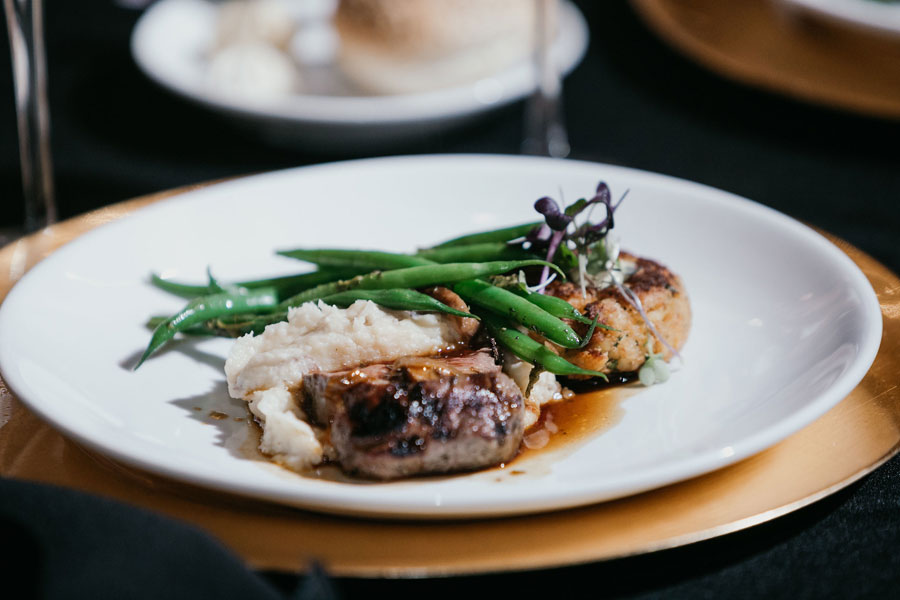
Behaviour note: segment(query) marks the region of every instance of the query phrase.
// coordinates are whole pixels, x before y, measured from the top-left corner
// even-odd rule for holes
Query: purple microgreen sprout
[[[574,240],[580,250],[604,238],[610,230],[614,229],[614,213],[628,194],[627,190],[616,203],[612,203],[611,194],[607,185],[602,181],[598,186],[595,196],[585,202],[573,216],[590,207],[588,217],[582,225],[577,228],[573,235]],[[591,223],[590,217],[597,204],[603,205],[606,213],[604,219],[597,223]]]
[[[529,233],[524,240],[533,244],[535,243],[546,242],[551,237],[552,231],[546,224],[542,224],[532,229]]]
[[[565,238],[567,229],[573,221],[574,217],[569,215],[562,211],[556,201],[549,197],[543,197],[536,201],[534,207],[537,212],[544,216],[547,227],[553,232],[549,240],[548,250],[545,260],[551,263],[559,245]],[[539,284],[541,290],[549,283],[549,267],[543,268]]]
[[[536,201],[534,206],[535,210],[544,216],[547,226],[555,232],[565,231],[573,221],[573,217],[561,210],[555,200],[549,197],[543,197]]]

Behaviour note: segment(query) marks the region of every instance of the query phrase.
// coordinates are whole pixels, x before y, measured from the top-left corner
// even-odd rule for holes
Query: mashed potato
[[[300,383],[305,373],[333,371],[362,364],[391,361],[401,357],[431,355],[466,341],[452,322],[438,315],[386,310],[369,301],[358,301],[344,309],[321,303],[308,303],[290,310],[287,321],[268,326],[263,334],[256,336],[244,336],[236,341],[225,364],[225,371],[231,396],[242,399],[252,392],[279,386],[293,387]]]

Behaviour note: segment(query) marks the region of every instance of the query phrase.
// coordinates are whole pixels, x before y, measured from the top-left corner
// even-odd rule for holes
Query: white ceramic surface
[[[292,95],[265,101],[225,95],[206,84],[207,56],[215,26],[217,6],[208,0],[160,0],[145,12],[133,31],[131,48],[136,64],[156,83],[185,98],[236,119],[267,137],[300,145],[336,150],[394,144],[413,139],[459,124],[490,110],[523,98],[535,88],[533,71],[527,61],[488,77],[467,84],[425,93],[394,95],[368,95],[349,86],[339,94],[318,92]],[[571,3],[563,2],[560,14],[560,33],[552,51],[561,70],[567,74],[581,61],[588,44],[588,28],[583,16]],[[326,88],[344,88],[327,83]]]
[[[14,288],[0,309],[0,370],[15,394],[56,427],[89,447],[126,463],[194,484],[318,510],[369,515],[437,517],[507,515],[581,505],[635,493],[717,469],[763,450],[806,425],[845,397],[866,373],[880,344],[881,312],[869,283],[848,257],[817,233],[773,210],[722,191],[660,175],[600,164],[525,157],[463,155],[375,159],[288,170],[224,183],[162,201],[77,239],[38,265]],[[592,192],[599,180],[607,180],[615,196],[630,191],[615,220],[624,248],[662,261],[684,277],[695,318],[684,353],[686,364],[664,385],[640,389],[621,403],[622,420],[573,451],[545,457],[542,466],[512,478],[507,470],[379,484],[342,483],[302,477],[248,455],[247,423],[209,417],[213,410],[238,419],[248,416],[244,404],[228,397],[222,369],[231,341],[220,339],[184,340],[151,359],[136,373],[130,369],[150,337],[143,324],[148,315],[175,312],[183,303],[146,283],[151,270],[184,280],[204,281],[207,265],[221,281],[299,271],[302,263],[273,255],[273,250],[302,246],[344,246],[407,251],[466,232],[533,220],[532,202],[545,194],[573,201]]]
[[[900,36],[900,2],[895,1],[883,2],[876,0],[777,0],[783,3],[786,7],[811,13],[844,24],[891,36]]]

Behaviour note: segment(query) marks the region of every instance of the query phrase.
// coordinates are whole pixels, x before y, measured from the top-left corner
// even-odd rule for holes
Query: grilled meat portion
[[[345,472],[378,479],[390,479],[414,475],[477,469],[507,461],[515,456],[523,436],[524,422],[524,402],[520,389],[494,362],[489,352],[482,350],[458,356],[442,358],[406,357],[394,362],[329,373],[308,374],[303,383],[303,408],[315,425],[330,429],[330,441]]]

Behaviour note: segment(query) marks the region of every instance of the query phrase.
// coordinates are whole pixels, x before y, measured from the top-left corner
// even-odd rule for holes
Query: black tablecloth
[[[679,549],[616,561],[527,573],[432,580],[386,581],[350,580],[252,572],[207,535],[161,516],[71,491],[0,479],[0,540],[8,557],[0,562],[2,596],[16,582],[45,597],[176,598],[354,597],[446,593],[625,597],[880,598],[900,596],[900,461],[894,460],[858,484],[808,508],[751,530]],[[580,2],[591,28],[591,45],[583,63],[565,82],[565,106],[574,158],[626,165],[694,180],[743,195],[841,236],[900,272],[900,245],[896,244],[900,213],[900,124],[817,107],[723,80],[674,53],[647,30],[624,2]],[[139,13],[105,0],[48,0],[46,10],[54,160],[61,216],[68,217],[126,198],[216,178],[363,155],[352,149],[329,155],[264,144],[213,114],[170,95],[140,75],[128,53],[130,31]],[[524,106],[520,103],[495,113],[475,125],[420,140],[392,151],[397,154],[452,152],[519,153]],[[13,97],[7,39],[0,37],[0,226],[15,224],[21,219]]]

